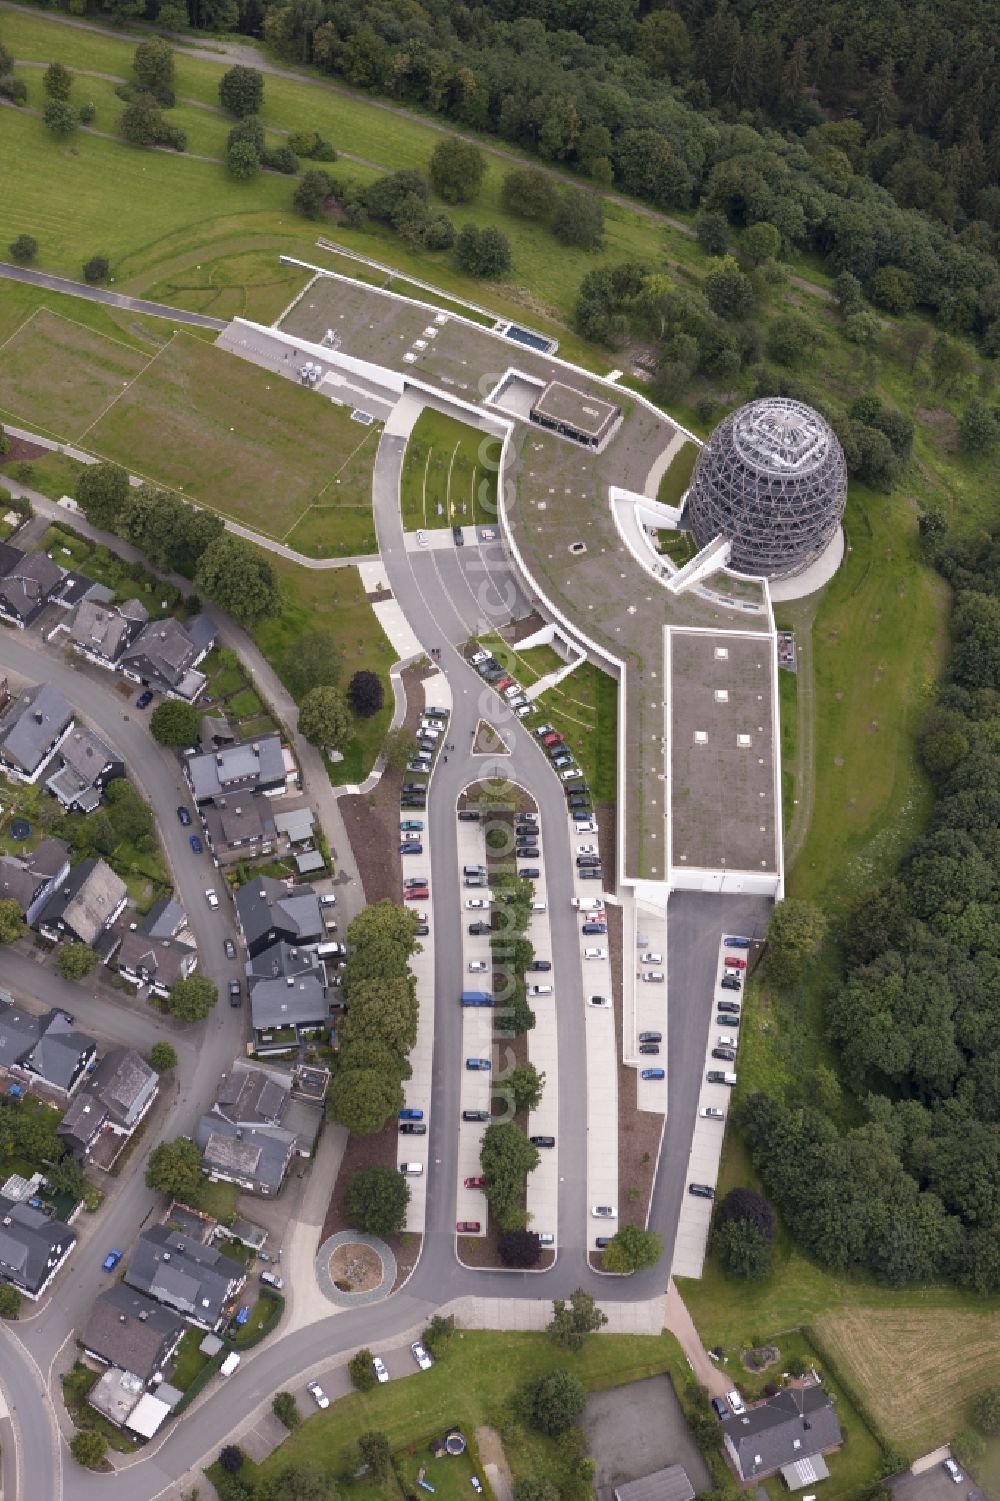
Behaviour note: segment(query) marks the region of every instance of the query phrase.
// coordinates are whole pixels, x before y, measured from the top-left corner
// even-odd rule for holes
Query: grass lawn
[[[617,684],[591,662],[584,662],[558,686],[545,692],[535,701],[544,718],[565,736],[590,785],[595,801],[614,802],[616,795],[617,734]],[[534,653],[527,652],[529,661]]]
[[[224,1181],[212,1182],[206,1178],[198,1206],[202,1212],[220,1221],[225,1221],[236,1213],[236,1202],[240,1193],[239,1185]]]
[[[656,1337],[603,1335],[589,1340],[580,1355],[566,1357],[542,1335],[468,1331],[456,1334],[445,1355],[430,1371],[413,1375],[366,1394],[355,1393],[334,1403],[329,1410],[314,1415],[289,1437],[262,1466],[266,1474],[278,1473],[289,1458],[314,1460],[333,1475],[342,1452],[362,1432],[374,1428],[386,1433],[394,1450],[422,1443],[456,1423],[469,1438],[483,1423],[503,1424],[505,1450],[515,1478],[551,1474],[559,1462],[556,1442],[523,1430],[506,1415],[505,1406],[517,1388],[558,1365],[569,1364],[589,1390],[598,1390],[672,1369],[684,1364],[675,1340],[667,1334]]]
[[[779,669],[778,677],[782,770],[782,803],[783,825],[786,835],[793,815],[797,792],[796,759],[798,752],[798,674],[785,669]]]
[[[59,452],[49,451],[39,458],[31,460],[23,482],[55,500],[74,493],[76,479],[83,466],[78,462]],[[16,495],[18,483],[8,476],[8,486]],[[0,474],[0,483],[4,475]]]
[[[680,569],[695,556],[697,550],[691,532],[683,530],[668,530],[660,529],[657,534],[657,543],[660,553],[669,557]]]
[[[370,514],[371,470],[377,439],[372,429],[352,424],[349,412],[298,386],[183,333],[172,340],[89,434],[88,443],[97,452],[273,537],[285,537],[308,506],[322,499],[330,507],[361,507]]]
[[[255,641],[279,674],[283,658],[303,634],[324,629],[332,635],[344,657],[340,684],[346,688],[354,672],[362,668],[377,672],[382,680],[385,707],[368,720],[355,720],[353,734],[344,749],[344,759],[331,768],[336,783],[360,782],[371,769],[391,721],[393,700],[388,674],[396,656],[364,594],[357,569],[348,567],[321,571],[307,570],[278,557],[271,557],[281,585],[283,605],[279,616],[259,621],[253,632]]]
[[[471,1477],[476,1474],[482,1482],[484,1478],[481,1468],[475,1464],[468,1449],[460,1456],[445,1455],[436,1459],[431,1452],[429,1441],[408,1446],[395,1455],[396,1470],[404,1495],[417,1495],[417,1476],[422,1471],[426,1472],[423,1478],[432,1485],[439,1501],[468,1501],[474,1494],[471,1485]],[[439,1433],[428,1437],[441,1437]]]
[[[378,547],[370,500],[364,503],[312,504],[283,540],[285,544],[306,557],[362,557],[377,554]],[[354,464],[360,464],[361,455],[355,455]],[[366,458],[374,458],[373,447]]]
[[[9,417],[52,436],[78,440],[149,362],[149,356],[46,308],[39,308],[5,344],[0,355],[0,408]]]
[[[207,1363],[208,1358],[201,1353],[198,1347],[204,1337],[204,1331],[192,1328],[183,1335],[174,1358],[175,1363],[173,1371],[169,1378],[170,1383],[184,1392]]]
[[[688,487],[693,469],[699,450],[696,444],[688,440],[678,449],[660,481],[656,498],[665,504],[677,506]]]
[[[401,481],[401,509],[404,526],[409,529],[495,523],[497,515],[496,485],[500,450],[499,442],[475,428],[430,408],[423,410],[406,445]]]

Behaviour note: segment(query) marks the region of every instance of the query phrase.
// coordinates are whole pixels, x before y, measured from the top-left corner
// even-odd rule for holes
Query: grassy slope
[[[422,412],[407,443],[401,481],[401,510],[406,529],[435,528],[476,523],[490,524],[496,522],[496,477],[499,465],[499,442],[476,429],[429,407]]]

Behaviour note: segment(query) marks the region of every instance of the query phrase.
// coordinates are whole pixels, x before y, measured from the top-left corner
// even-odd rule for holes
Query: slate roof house
[[[57,752],[58,768],[46,779],[46,787],[69,812],[92,813],[100,805],[102,792],[109,782],[125,776],[125,767],[101,738],[89,729],[76,726],[62,742]]]
[[[786,1388],[767,1401],[750,1408],[743,1417],[732,1419],[723,1426],[724,1445],[740,1479],[745,1482],[766,1477],[780,1470],[790,1490],[796,1490],[827,1477],[829,1473],[822,1455],[841,1446],[842,1434],[832,1399],[820,1385]]]
[[[256,982],[251,991],[251,1018],[254,1031],[262,1035],[260,1041],[267,1043],[269,1032],[286,1027],[294,1027],[296,1032],[313,1030],[326,1026],[329,1020],[329,1009],[324,985],[315,971],[300,976]]]
[[[172,1231],[162,1224],[143,1232],[136,1244],[125,1275],[125,1283],[181,1313],[191,1323],[209,1330],[218,1329],[246,1280],[246,1270],[243,1264],[226,1256],[215,1248],[189,1239],[181,1232]]]
[[[110,929],[126,906],[127,892],[125,884],[102,859],[86,859],[74,866],[63,884],[54,891],[41,911],[38,921],[39,931],[51,941],[78,941],[93,946],[105,931]]]
[[[306,947],[322,942],[325,931],[318,898],[313,888],[307,885],[289,888],[283,882],[272,877],[258,876],[237,889],[235,896],[237,919],[251,959],[273,944],[283,940],[298,947]]]
[[[159,1075],[134,1049],[118,1048],[106,1054],[88,1081],[87,1085],[70,1104],[57,1128],[57,1133],[67,1147],[81,1160],[86,1160],[102,1137],[121,1139],[108,1145],[119,1147],[131,1135],[151,1108],[159,1089]],[[110,1166],[118,1151],[114,1149],[99,1165]]]
[[[140,927],[123,932],[117,956],[118,972],[137,987],[147,984],[155,994],[165,998],[174,984],[192,973],[197,966],[198,956],[195,946],[170,938],[154,939]]]
[[[27,689],[0,711],[0,770],[17,782],[31,784],[37,781],[74,723],[72,711],[59,690],[46,682]]]
[[[186,626],[172,617],[148,622],[119,656],[118,665],[121,672],[132,680],[154,689],[168,696],[194,702],[204,689],[206,677],[196,669],[211,647],[217,632],[215,624],[206,614],[195,616]]]
[[[220,797],[211,802],[203,804],[200,811],[208,844],[217,858],[224,863],[271,853],[275,845],[276,832],[275,822],[267,797],[259,794],[237,793],[228,797]]]
[[[166,1364],[187,1328],[185,1320],[166,1307],[119,1283],[98,1296],[91,1308],[90,1316],[81,1337],[85,1353],[100,1363],[129,1372],[145,1384]]]
[[[202,1166],[213,1177],[239,1183],[245,1190],[268,1197],[280,1190],[293,1156],[311,1156],[322,1120],[321,1112],[291,1097],[291,1078],[237,1060],[229,1073],[221,1078],[213,1110],[201,1118],[195,1138],[203,1151]]]
[[[0,578],[0,618],[21,629],[32,625],[58,591],[65,577],[65,571],[44,553],[24,553],[17,549],[10,549],[20,555],[15,559],[6,561],[10,564]]]
[[[96,1057],[97,1047],[93,1039],[75,1029],[66,1012],[55,1009],[37,1017],[6,999],[0,1002],[0,1069],[22,1082],[36,1081],[67,1097],[78,1087]]]
[[[77,607],[66,629],[73,649],[93,663],[108,670],[114,670],[122,654],[149,620],[148,612],[138,599],[129,600],[118,606],[84,598]]]
[[[52,838],[42,841],[34,850],[22,856],[0,855],[0,900],[16,899],[27,924],[32,925],[52,890],[68,876],[70,870],[69,847],[63,840]]]
[[[260,792],[273,795],[285,791],[287,774],[280,736],[276,733],[261,737],[258,741],[240,741],[222,746],[214,752],[188,757],[184,769],[195,800],[199,804],[225,797],[231,801],[239,795]]]
[[[37,1300],[45,1291],[75,1246],[77,1239],[76,1233],[66,1224],[24,1204],[0,1195],[0,1277],[11,1283],[32,1300]]]

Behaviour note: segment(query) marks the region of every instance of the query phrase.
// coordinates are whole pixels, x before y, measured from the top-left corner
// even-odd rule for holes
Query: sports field
[[[406,444],[401,481],[401,508],[404,526],[409,529],[495,523],[497,518],[496,489],[500,449],[499,441],[464,423],[429,408],[421,413]]]
[[[76,440],[147,366],[150,358],[122,342],[96,332],[60,314],[39,307],[0,349],[0,407],[7,416],[51,435]]]

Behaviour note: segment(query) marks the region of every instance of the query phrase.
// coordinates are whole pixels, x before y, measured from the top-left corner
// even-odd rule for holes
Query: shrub
[[[11,76],[0,79],[0,94],[18,106],[22,104],[27,100],[27,89],[22,79]]]
[[[292,1430],[299,1426],[302,1420],[294,1396],[289,1391],[281,1391],[276,1393],[272,1401],[272,1411],[288,1430]]]
[[[265,144],[265,131],[262,122],[255,116],[249,116],[240,120],[230,129],[227,139],[227,150],[240,143],[249,143],[259,155],[263,152]]]
[[[971,1404],[970,1414],[973,1423],[980,1432],[989,1437],[1000,1435],[1000,1387],[991,1387],[985,1389],[974,1398]]]
[[[374,1369],[372,1352],[365,1346],[354,1354],[348,1364],[348,1370],[352,1383],[357,1390],[364,1392],[372,1390],[378,1382]]]
[[[103,1434],[94,1429],[82,1429],[75,1433],[70,1445],[72,1455],[79,1464],[87,1468],[96,1469],[104,1464],[107,1448],[107,1442]]]
[[[422,1342],[426,1348],[436,1359],[440,1359],[445,1353],[455,1331],[455,1322],[454,1317],[435,1314],[432,1318],[430,1323],[424,1330],[421,1337]]]
[[[262,165],[272,170],[280,172],[286,175],[295,175],[298,171],[298,159],[293,151],[285,144],[272,150],[265,150],[260,157]]]
[[[7,1283],[0,1284],[0,1318],[14,1320],[18,1318],[21,1302],[21,1295],[16,1288]]]
[[[288,145],[295,155],[306,158],[311,157],[314,150],[319,140],[318,134],[314,131],[298,130],[291,133],[288,138]]]
[[[63,64],[59,62],[53,62],[47,67],[43,76],[43,86],[50,99],[60,101],[68,100],[72,87],[73,76],[69,69]]]
[[[327,198],[333,193],[333,185],[328,173],[319,169],[313,169],[303,175],[293,195],[293,207],[297,212],[310,219],[321,219]]]
[[[219,84],[219,95],[222,106],[232,114],[240,117],[259,114],[263,105],[264,89],[263,75],[257,69],[237,64],[228,70],[222,77]]]
[[[249,141],[238,141],[229,148],[227,154],[227,167],[231,176],[240,181],[250,180],[260,173],[261,159],[256,147]]]
[[[69,103],[62,99],[52,98],[47,101],[43,113],[44,123],[52,134],[60,138],[66,138],[77,129],[78,121],[77,113]]]
[[[452,204],[469,202],[477,196],[485,170],[485,159],[478,145],[455,136],[445,136],[433,149],[430,164],[430,177],[434,188],[445,201]]]
[[[243,1452],[239,1446],[234,1444],[228,1444],[221,1450],[218,1463],[225,1473],[231,1475],[237,1474],[243,1466],[244,1458]]]
[[[38,242],[34,237],[28,234],[22,234],[9,244],[9,252],[13,260],[21,264],[28,264],[36,258],[38,250]]]
[[[367,670],[360,670],[352,676],[348,689],[348,698],[351,709],[361,718],[370,718],[384,706],[384,692],[382,682],[377,673]]]
[[[96,104],[92,101],[86,101],[80,105],[77,112],[80,123],[84,125],[88,125],[92,123],[96,115]]]

